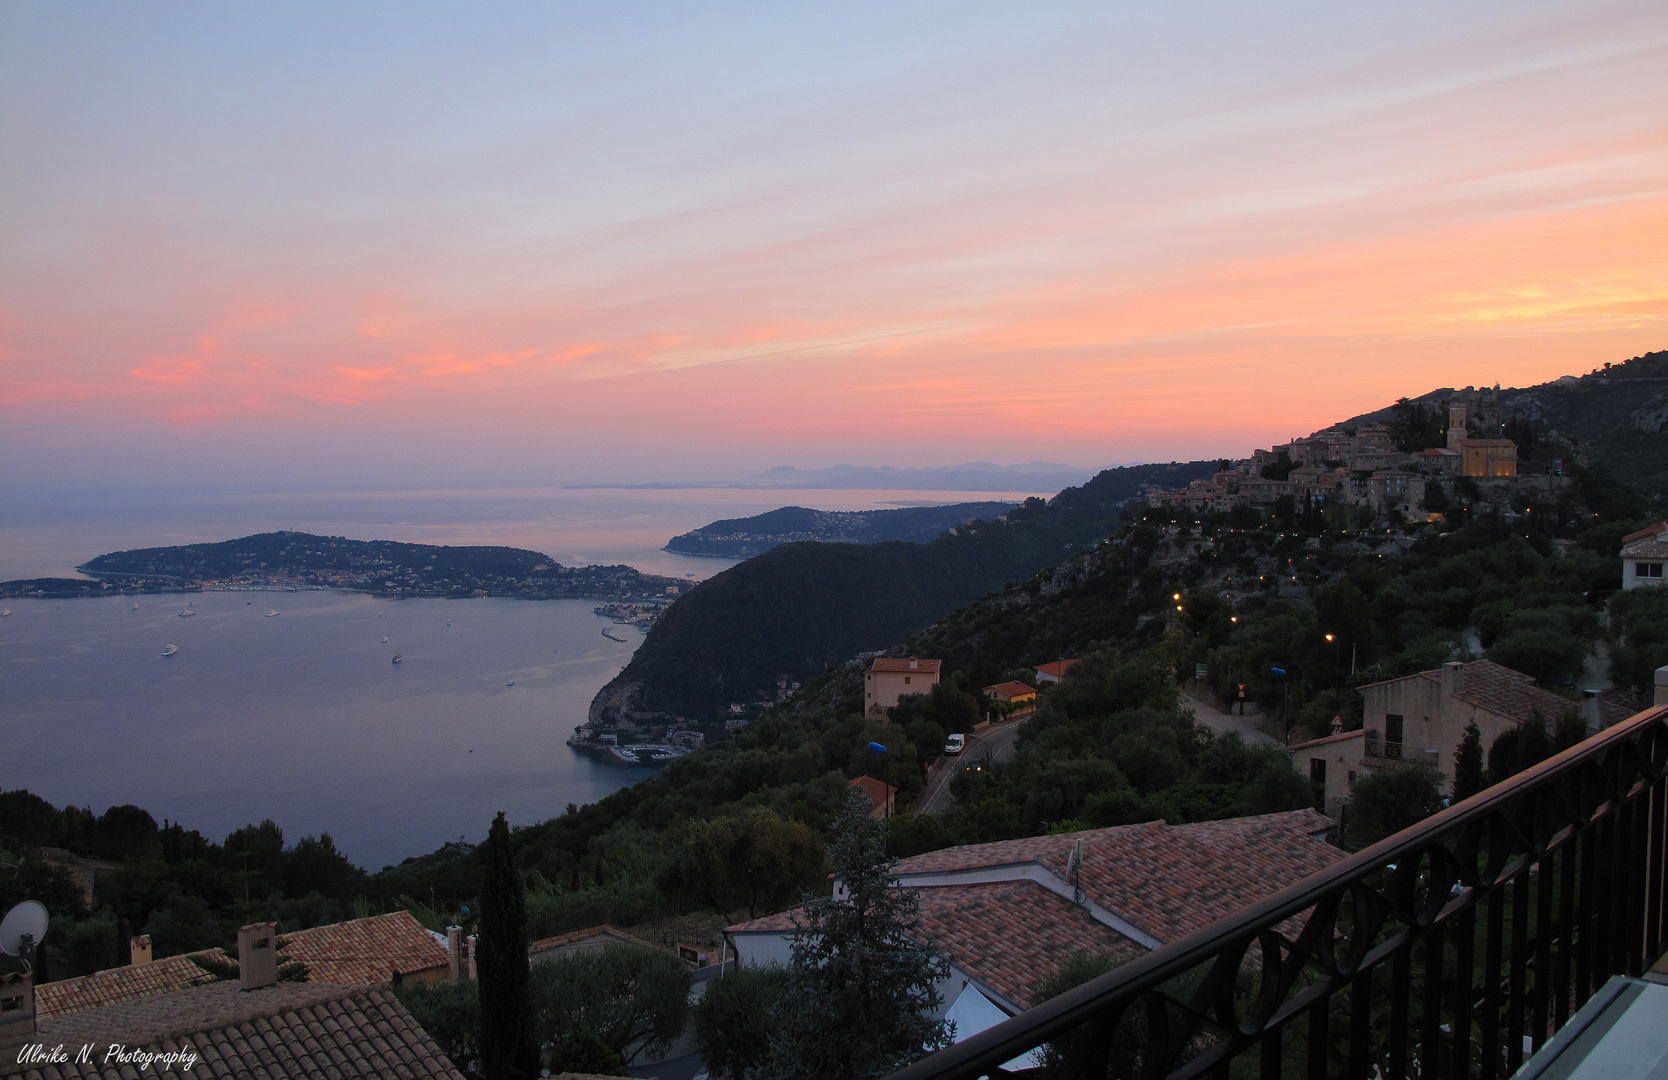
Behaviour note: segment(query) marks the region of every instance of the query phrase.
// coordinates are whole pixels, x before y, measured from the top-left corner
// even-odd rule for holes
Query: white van
[[[964,734],[950,734],[944,746],[943,751],[945,755],[956,755],[961,753],[965,747],[966,737]]]

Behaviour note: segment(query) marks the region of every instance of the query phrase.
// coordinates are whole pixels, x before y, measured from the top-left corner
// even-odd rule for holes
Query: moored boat
[[[265,616],[269,618],[277,616],[281,614],[280,610],[274,609],[268,611]]]
[[[403,655],[399,653],[395,653],[391,660],[391,664],[400,664],[403,660]]]
[[[177,645],[173,644],[168,644],[162,651],[161,655],[165,657],[173,655],[179,651]]]

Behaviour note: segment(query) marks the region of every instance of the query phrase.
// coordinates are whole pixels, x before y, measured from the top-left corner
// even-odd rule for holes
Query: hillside
[[[1526,388],[1503,388],[1500,392],[1500,412],[1526,456],[1557,454],[1569,449],[1583,465],[1603,467],[1639,492],[1659,502],[1668,497],[1668,351],[1656,351],[1616,364],[1608,364],[1580,377],[1571,376]],[[1340,428],[1395,420],[1393,407],[1345,420]],[[1434,407],[1454,394],[1454,389],[1445,387],[1410,400],[1415,403]]]
[[[830,511],[791,506],[747,518],[719,520],[671,539],[664,550],[684,554],[746,559],[786,543],[809,541],[833,543],[870,544],[892,541],[926,543],[945,531],[977,518],[993,520],[1017,504],[1009,502],[971,502],[948,505],[865,511]]]
[[[753,702],[774,689],[778,679],[803,680],[861,651],[880,649],[1011,580],[1025,578],[1104,538],[1119,526],[1119,507],[1148,488],[1181,486],[1216,470],[1217,461],[1139,466],[1107,470],[1080,488],[1067,488],[1049,502],[1034,498],[993,521],[977,521],[923,545],[892,542],[868,545],[796,543],[776,547],[702,583],[668,609],[626,667],[592,702],[591,719],[607,722],[632,713],[668,713],[707,720],[732,702]]]

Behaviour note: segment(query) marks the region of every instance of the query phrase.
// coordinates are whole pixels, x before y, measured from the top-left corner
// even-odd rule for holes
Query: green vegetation
[[[487,1080],[520,1080],[538,1075],[539,1061],[531,998],[524,885],[512,862],[506,818],[501,811],[495,816],[484,848],[480,904],[481,921],[476,952],[480,1006],[482,1073]]]
[[[1371,770],[1352,783],[1344,817],[1350,844],[1357,849],[1369,846],[1426,818],[1443,807],[1443,778],[1435,770],[1410,765],[1388,770]]]
[[[1214,471],[1217,461],[1110,469],[1081,487],[1068,489],[1048,503],[1033,498],[995,521],[974,521],[925,545],[894,542],[867,545],[796,543],[776,547],[700,584],[667,610],[624,670],[593,702],[592,719],[620,713],[675,714],[708,721],[721,716],[729,703],[754,702],[783,676],[799,682],[860,652],[885,647],[1008,581],[1023,579],[1105,538],[1119,526],[1118,507],[1150,485],[1180,486]]]
[[[948,973],[947,963],[916,934],[919,899],[914,891],[894,888],[886,848],[886,825],[871,818],[868,800],[854,791],[848,798],[828,855],[843,894],[808,899],[802,910],[803,923],[796,926],[785,988],[775,1008],[768,1058],[756,1074],[763,1080],[864,1080],[885,1075],[951,1042],[947,1024],[933,1015],[941,1002],[935,984]]]
[[[747,518],[719,520],[671,539],[664,550],[685,554],[747,559],[785,543],[809,541],[832,543],[870,544],[891,541],[925,543],[973,519],[994,520],[1017,504],[1009,502],[973,502],[948,505],[865,511],[827,511],[791,506]]]
[[[720,979],[711,981],[692,1010],[693,1028],[697,1049],[713,1080],[741,1080],[752,1075],[767,1061],[774,1014],[788,986],[788,970],[778,965],[735,968]]]

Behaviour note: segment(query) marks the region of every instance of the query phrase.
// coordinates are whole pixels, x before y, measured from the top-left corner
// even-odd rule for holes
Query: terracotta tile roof
[[[1288,752],[1309,748],[1315,746],[1365,737],[1365,729],[1355,729],[1357,730],[1338,733],[1300,743],[1292,744],[1286,747]]]
[[[935,674],[940,671],[941,659],[905,658],[890,658],[880,657],[873,660],[870,671],[877,672],[920,672]]]
[[[884,808],[888,800],[893,800],[893,807],[896,808],[895,797],[898,788],[872,777],[865,775],[850,779],[847,787],[860,789],[868,799],[871,807],[878,810]]]
[[[1083,843],[1083,866],[1078,879],[1089,899],[1161,941],[1172,941],[1334,864],[1345,855],[1322,839],[1336,824],[1314,810],[1303,810],[1171,827],[1163,821],[945,849],[901,860],[891,871],[909,885],[922,876],[1036,863],[1065,880],[1071,851],[1078,841]],[[792,930],[791,912],[756,919],[727,928],[729,932],[786,932]],[[927,886],[925,892],[972,887],[950,884]]]
[[[44,983],[34,987],[37,1018],[48,1018],[135,1000],[214,981],[214,977],[192,962],[191,956],[207,956],[225,963],[231,960],[223,950],[216,948],[195,953],[164,958],[145,965],[120,967],[73,978]]]
[[[1621,556],[1628,559],[1638,558],[1649,559],[1668,558],[1668,543],[1659,539],[1640,541],[1622,549]]]
[[[1173,827],[1160,822],[1106,831],[1111,834],[1084,844],[1082,886],[1094,900],[1165,942],[1175,940],[1332,865],[1345,855],[1320,837],[1335,824],[1312,809]],[[1040,862],[1065,876],[1067,853],[1061,851],[1048,853]]]
[[[725,933],[771,933],[790,932],[795,929],[794,916],[801,909],[795,908],[790,910],[760,917],[723,928]]]
[[[1659,536],[1668,532],[1668,522],[1659,521],[1648,524],[1644,529],[1624,536],[1621,540],[1621,544],[1624,549],[1630,544],[1637,541]]]
[[[248,993],[225,982],[99,1008],[68,1018],[40,1022],[37,1041],[52,1045],[94,1044],[93,1062],[24,1069],[21,1080],[114,1080],[141,1076],[177,1080],[205,1080],[210,1077],[316,1078],[402,1077],[463,1079],[460,1073],[390,992],[380,988],[287,983]],[[126,1050],[168,1054],[188,1052],[198,1059],[190,1069],[156,1063],[140,1071],[136,1062],[103,1064],[110,1043],[125,1044]]]
[[[920,889],[920,936],[932,942],[959,967],[1021,1008],[1028,1006],[1038,986],[1070,958],[1083,951],[1103,952],[1123,959],[1144,951],[1139,945],[1091,917],[1085,909],[1033,882],[1021,880]]]
[[[1051,662],[1037,666],[1032,669],[1040,674],[1052,675],[1061,678],[1071,666],[1080,662],[1076,659],[1067,659]]]
[[[1010,700],[1023,697],[1035,696],[1038,692],[1035,688],[1023,683],[1014,681],[984,687],[982,691],[985,696]]]
[[[395,971],[404,976],[449,966],[449,953],[406,911],[402,911],[279,935],[280,960],[299,960],[307,965],[307,982],[319,984],[358,985],[389,983]],[[165,958],[143,965],[118,967],[79,977],[36,986],[37,1016],[52,1017],[134,1000],[212,982],[214,978],[189,959],[194,954],[231,962],[231,957],[219,948]]]
[[[403,976],[449,966],[450,953],[406,910],[280,935],[280,958],[306,963],[308,982],[358,985],[390,982],[395,971]]]
[[[1453,696],[1457,699],[1523,723],[1538,711],[1549,723],[1566,712],[1580,709],[1577,703],[1536,687],[1533,677],[1488,660],[1480,660],[1464,665],[1464,689]],[[1439,672],[1425,672],[1421,675],[1440,678]]]
[[[591,927],[542,939],[529,943],[528,950],[530,959],[537,961],[546,955],[614,944],[626,944],[648,948],[657,948],[651,944],[609,924],[600,924]]]

